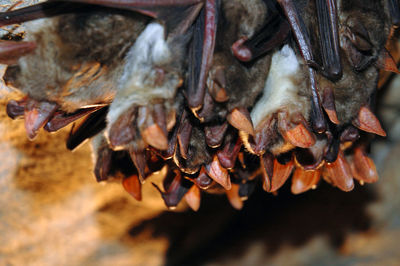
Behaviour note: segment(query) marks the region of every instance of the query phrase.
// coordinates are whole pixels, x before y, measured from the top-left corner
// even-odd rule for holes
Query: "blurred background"
[[[98,184],[92,174],[92,162],[90,148],[87,143],[72,153],[64,147],[69,128],[53,134],[41,132],[36,140],[31,143],[26,136],[22,119],[13,121],[6,115],[5,106],[8,100],[21,97],[1,84],[0,89],[0,265],[234,265],[400,265],[400,77],[392,77],[378,94],[378,114],[383,125],[388,134],[388,138],[375,138],[371,146],[371,154],[378,168],[380,179],[376,184],[361,186],[357,184],[352,192],[342,192],[322,182],[318,189],[298,195],[290,194],[290,181],[275,196],[258,190],[248,199],[240,212],[232,208],[225,196],[204,195],[199,212],[190,211],[183,203],[175,212],[167,211],[159,194],[148,181],[144,186],[143,202],[137,202],[124,191],[120,183]],[[0,0],[3,11],[12,1]],[[1,68],[0,77],[5,69]]]

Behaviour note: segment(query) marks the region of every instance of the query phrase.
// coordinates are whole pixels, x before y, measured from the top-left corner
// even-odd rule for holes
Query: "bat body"
[[[110,103],[115,95],[117,82],[122,73],[121,63],[129,48],[134,42],[140,31],[144,28],[147,18],[137,14],[129,16],[99,12],[88,12],[84,13],[63,15],[52,18],[44,18],[26,23],[27,34],[25,40],[36,44],[36,48],[29,54],[20,58],[16,63],[8,67],[4,77],[7,85],[18,88],[29,97],[29,101],[42,102],[48,102],[54,105],[59,112],[72,113],[87,106]],[[34,136],[39,128],[34,127],[29,134]],[[52,114],[48,113],[47,121],[51,119]],[[118,37],[113,33],[119,31]],[[33,122],[28,120],[27,124]]]
[[[144,132],[146,128],[146,121],[139,121],[140,112],[146,112],[145,108],[151,109],[155,104],[160,104],[162,109],[166,109],[166,112],[170,112],[174,105],[174,100],[178,87],[182,85],[183,62],[183,58],[187,41],[186,36],[180,36],[179,39],[164,39],[165,34],[163,25],[156,23],[150,23],[143,31],[129,51],[125,59],[125,65],[122,74],[117,82],[118,86],[117,94],[111,106],[108,115],[108,134],[113,145],[114,134],[119,134],[111,132],[115,123],[118,123],[126,113],[133,112],[133,109],[143,107],[138,113],[138,123],[145,128],[140,129]],[[154,115],[150,109],[148,114],[143,114],[145,117]],[[166,144],[160,144],[159,148],[166,149]],[[136,121],[129,121],[133,124]],[[165,124],[160,127],[166,127]],[[135,147],[136,150],[141,147]],[[157,120],[158,116],[153,119]]]

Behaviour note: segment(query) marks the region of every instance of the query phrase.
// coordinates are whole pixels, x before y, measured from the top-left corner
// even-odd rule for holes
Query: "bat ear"
[[[187,203],[192,210],[196,211],[200,208],[201,198],[201,192],[198,186],[194,185],[192,185],[192,186],[189,190],[185,195],[185,199]]]
[[[216,182],[222,186],[225,190],[230,190],[232,185],[231,182],[230,177],[228,172],[220,163],[217,156],[214,156],[213,161],[208,164],[205,167],[205,169],[209,177],[210,177]]]
[[[378,119],[368,107],[364,106],[362,107],[361,107],[357,118],[353,120],[353,125],[362,130],[368,132],[381,136],[385,137],[386,133],[383,129]]]
[[[133,197],[137,200],[140,201],[142,200],[141,183],[137,175],[131,175],[133,176],[126,177],[123,179],[122,184],[124,189]]]
[[[319,181],[320,180],[321,172],[320,170],[314,170],[306,171],[301,168],[297,168],[294,172],[292,177],[292,181],[291,190],[293,194],[299,194],[308,190],[311,189],[315,188]]]
[[[91,114],[98,111],[100,109],[104,107],[104,105],[98,105],[100,106],[96,106],[87,108],[82,108],[72,113],[57,112],[51,119],[52,120],[48,121],[44,127],[45,130],[49,132],[54,132],[60,129],[65,127],[71,123],[83,117]]]
[[[189,189],[192,184],[191,182],[187,180],[182,178],[180,170],[175,170],[169,173],[167,177],[164,180],[164,186],[165,192],[160,189],[156,184],[152,183],[155,188],[160,192],[165,204],[168,208],[173,209],[177,206]]]
[[[25,107],[24,116],[25,123],[25,127],[29,139],[32,140],[36,137],[38,130],[44,126],[53,116],[56,111],[59,107],[57,104],[49,102],[38,102],[29,98]]]
[[[354,187],[354,182],[352,174],[351,169],[347,161],[342,152],[340,152],[335,162],[329,163],[325,165],[323,173],[323,177],[332,183],[332,185],[336,186],[340,189],[346,192],[351,191]]]

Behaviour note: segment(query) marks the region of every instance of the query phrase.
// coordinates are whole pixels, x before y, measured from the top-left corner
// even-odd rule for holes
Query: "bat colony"
[[[136,199],[141,201],[141,186],[149,175],[167,165],[168,171],[162,188],[157,187],[168,207],[174,207],[184,198],[195,211],[200,207],[201,191],[226,193],[233,207],[241,209],[243,200],[249,196],[260,181],[267,192],[276,192],[292,174],[292,193],[300,193],[316,187],[321,178],[344,191],[351,191],[354,186],[353,178],[362,183],[375,182],[378,178],[374,163],[366,154],[368,132],[385,137],[385,132],[371,110],[380,69],[397,72],[397,66],[385,46],[393,26],[400,25],[400,10],[398,0],[138,0],[81,0],[61,1],[52,0],[0,14],[0,26],[23,23],[27,32],[22,40],[8,33],[0,43],[0,63],[8,65],[4,78],[6,84],[26,94],[23,99],[9,101],[6,111],[11,118],[23,117],[28,137],[33,139],[41,127],[52,133],[83,117],[82,122],[74,126],[67,141],[67,147],[72,150],[87,139],[91,140],[95,161],[94,173],[98,181],[121,176],[123,187]]]

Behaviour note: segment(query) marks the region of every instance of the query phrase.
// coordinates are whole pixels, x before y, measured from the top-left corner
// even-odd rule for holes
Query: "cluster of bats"
[[[276,192],[292,174],[292,193],[300,193],[316,187],[321,178],[344,191],[352,191],[355,179],[362,183],[376,182],[378,176],[373,162],[366,154],[365,132],[386,136],[385,132],[371,110],[380,70],[397,72],[397,65],[385,47],[386,42],[400,22],[399,0],[76,0],[65,1],[51,0],[35,5],[0,13],[0,26],[24,23],[25,31],[23,38],[10,32],[0,40],[0,63],[9,65],[3,78],[7,85],[18,89],[27,96],[22,99],[9,101],[6,111],[11,118],[23,117],[28,137],[32,140],[41,128],[53,132],[75,122],[66,144],[69,149],[74,149],[87,139],[91,140],[95,161],[94,173],[98,181],[121,177],[123,186],[136,200],[141,200],[141,186],[148,176],[166,165],[168,169],[162,188],[157,187],[168,207],[174,207],[184,198],[195,211],[200,207],[201,191],[226,193],[233,207],[240,208],[259,182],[267,192]]]

